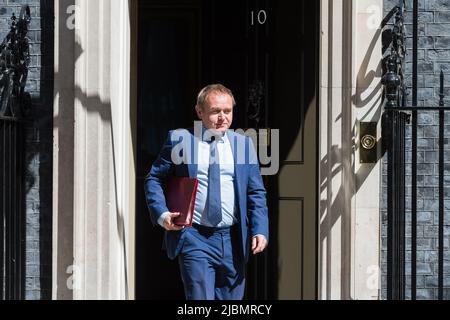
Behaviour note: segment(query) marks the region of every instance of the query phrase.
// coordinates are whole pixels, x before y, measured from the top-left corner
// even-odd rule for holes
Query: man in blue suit
[[[158,224],[166,230],[163,245],[170,259],[178,259],[187,300],[239,300],[243,298],[245,287],[245,266],[251,250],[254,255],[266,250],[268,242],[268,211],[266,203],[266,195],[254,146],[250,138],[236,133],[229,129],[232,123],[235,101],[232,92],[221,84],[205,86],[200,92],[197,99],[196,112],[202,123],[201,129],[179,130],[171,131],[157,159],[154,163],[145,181],[145,193],[153,224]],[[198,178],[198,186],[192,227],[180,227],[173,223],[179,213],[168,211],[163,191],[163,183],[168,176]]]

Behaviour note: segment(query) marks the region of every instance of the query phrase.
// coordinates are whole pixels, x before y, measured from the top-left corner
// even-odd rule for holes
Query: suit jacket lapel
[[[240,183],[238,182],[241,177],[241,165],[238,165],[238,154],[237,150],[238,144],[237,136],[232,132],[228,130],[227,134],[231,147],[233,155],[234,163],[235,176],[234,179],[235,193],[238,198],[237,199],[237,203],[239,203],[239,193],[240,195],[239,189]]]

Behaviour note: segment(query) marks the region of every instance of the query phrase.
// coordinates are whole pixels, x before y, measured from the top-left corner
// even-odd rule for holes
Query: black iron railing
[[[444,105],[444,75],[442,70],[440,76],[440,100],[438,106],[418,106],[417,84],[418,74],[418,0],[413,0],[413,43],[412,62],[413,66],[412,85],[412,106],[406,106],[407,90],[404,79],[404,66],[406,49],[404,49],[405,37],[403,25],[404,17],[404,1],[389,14],[385,22],[395,14],[396,18],[389,39],[390,53],[386,59],[386,72],[382,82],[384,86],[386,104],[383,119],[383,139],[388,158],[387,167],[388,188],[387,197],[388,229],[387,238],[387,298],[391,300],[404,300],[406,296],[406,224],[406,167],[411,166],[411,235],[410,239],[411,247],[411,274],[410,296],[413,301],[417,298],[417,221],[418,186],[417,182],[418,170],[417,164],[418,142],[418,116],[425,112],[438,112],[439,125],[438,152],[438,188],[439,192],[438,250],[438,299],[443,299],[444,250],[444,116],[450,109]],[[411,129],[411,161],[407,164],[406,132],[406,128],[410,123]]]
[[[387,232],[387,286],[388,292],[387,297],[389,300],[396,299],[403,299],[405,295],[405,164],[405,147],[406,126],[409,121],[409,115],[405,113],[392,110],[384,112],[383,123],[383,138],[388,154],[387,197],[387,209],[388,213]]]
[[[0,300],[23,299],[24,269],[24,227],[25,223],[24,214],[25,197],[24,192],[24,158],[23,117],[30,105],[30,96],[25,91],[30,56],[28,39],[26,37],[30,20],[30,9],[26,5],[22,7],[18,18],[13,14],[11,21],[11,29],[0,46],[0,220]]]
[[[383,32],[383,53],[388,55],[385,58],[385,74],[382,79],[386,104],[386,109],[383,115],[383,141],[388,155],[387,196],[387,210],[388,214],[387,231],[387,299],[403,299],[405,295],[405,169],[405,157],[406,145],[405,147],[406,127],[410,120],[410,116],[404,112],[398,111],[398,107],[406,107],[407,90],[404,77],[406,51],[405,44],[406,38],[404,25],[405,17],[405,1],[400,1],[398,6],[394,7],[383,21],[383,27],[394,17],[392,28]]]

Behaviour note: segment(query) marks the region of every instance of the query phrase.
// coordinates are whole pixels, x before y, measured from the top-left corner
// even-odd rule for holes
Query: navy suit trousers
[[[215,228],[199,226],[194,224],[192,228],[188,228],[184,230],[185,234],[184,244],[178,257],[181,275],[183,282],[187,300],[240,300],[243,298],[245,289],[245,265],[239,245],[239,224],[229,228]]]

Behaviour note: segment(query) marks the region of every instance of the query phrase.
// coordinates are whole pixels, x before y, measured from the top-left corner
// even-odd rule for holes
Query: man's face
[[[197,114],[199,118],[203,122],[203,126],[207,129],[211,129],[223,133],[231,126],[233,118],[233,104],[232,99],[229,95],[220,93],[216,93],[212,92],[214,93],[209,94],[207,100],[207,105],[200,107],[196,107]]]

